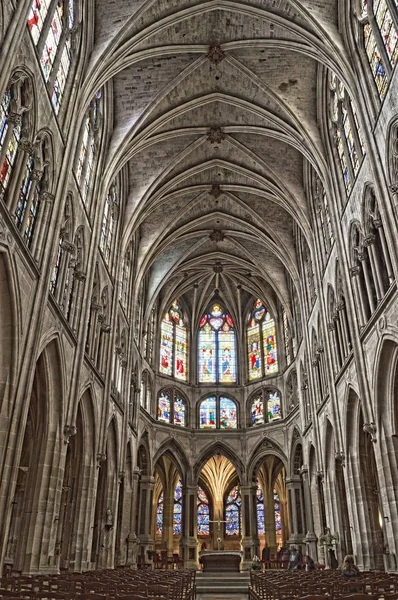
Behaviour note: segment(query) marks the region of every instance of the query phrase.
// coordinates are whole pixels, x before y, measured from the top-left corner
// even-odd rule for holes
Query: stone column
[[[393,270],[388,249],[388,247],[385,235],[382,225],[381,219],[374,219],[373,222],[374,225],[377,229],[379,236],[382,248],[384,259],[386,266],[387,273],[390,283],[394,282],[394,277]]]
[[[310,489],[308,468],[307,465],[303,465],[300,470],[302,477],[302,486],[304,501],[304,508],[305,512],[307,529],[304,541],[307,547],[307,553],[317,562],[317,536],[315,535],[314,526],[311,494]]]
[[[290,521],[290,537],[288,543],[291,544],[298,544],[302,545],[304,543],[305,531],[305,520],[301,478],[298,476],[294,476],[287,480],[286,481],[286,485],[288,493],[288,501]]]
[[[375,249],[375,235],[371,234],[364,239],[364,246],[368,248],[369,259],[376,291],[377,301],[379,302],[384,296],[384,288],[383,281],[381,273],[381,267],[378,255]]]
[[[198,569],[197,543],[197,486],[188,485],[182,487],[182,535],[180,541],[180,555],[183,561],[184,568],[189,569]]]
[[[143,557],[146,564],[152,564],[152,557],[150,553],[152,553],[154,549],[154,541],[152,535],[152,509],[153,499],[154,477],[150,476],[142,476],[140,482],[140,488],[138,512],[138,533],[140,544],[140,552]]]
[[[41,213],[40,218],[36,224],[36,228],[31,245],[31,252],[36,262],[39,262],[44,244],[46,241],[46,232],[49,219],[49,214],[51,214],[51,210],[55,197],[54,195],[46,191],[41,192],[39,200]]]
[[[264,497],[264,515],[265,527],[266,541],[270,549],[270,551],[276,555],[277,548],[276,535],[275,518],[274,495],[272,486],[268,486],[264,491],[263,489]]]
[[[167,556],[172,558],[173,552],[173,520],[174,498],[174,491],[169,481],[167,488],[163,488],[163,519],[162,542],[162,546],[167,552]]]
[[[369,270],[366,260],[365,251],[357,255],[362,264],[365,282],[370,309],[372,315],[376,307],[373,296],[373,291],[371,286]]]
[[[257,531],[257,520],[256,497],[256,493],[257,487],[255,483],[247,486],[241,486],[242,510],[242,544],[243,556],[242,569],[246,570],[250,569],[254,555],[259,555],[260,548],[260,544]]]
[[[139,476],[140,472],[138,468],[134,468],[132,478],[132,488],[130,510],[130,532],[127,538],[127,552],[126,565],[131,565],[135,570],[137,567],[137,555],[139,540],[136,529],[138,521],[137,516],[137,508],[139,485]]]

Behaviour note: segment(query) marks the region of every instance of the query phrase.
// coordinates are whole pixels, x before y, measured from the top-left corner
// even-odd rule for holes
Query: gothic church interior
[[[241,550],[245,569],[267,544],[273,554],[283,545],[293,544],[328,566],[328,549],[333,548],[338,560],[351,553],[361,569],[397,571],[398,533],[398,246],[397,241],[398,167],[398,1],[390,0],[0,0],[0,569],[32,574],[152,564],[159,554],[195,570],[201,548]]]

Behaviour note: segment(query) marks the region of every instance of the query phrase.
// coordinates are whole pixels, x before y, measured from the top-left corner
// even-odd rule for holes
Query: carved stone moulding
[[[210,46],[207,55],[207,59],[208,57],[209,61],[216,65],[217,65],[225,58],[225,54],[221,47],[222,46],[216,45],[218,46]]]

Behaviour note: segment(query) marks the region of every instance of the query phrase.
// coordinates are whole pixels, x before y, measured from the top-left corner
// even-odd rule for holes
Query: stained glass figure
[[[158,504],[157,503],[156,524],[156,534],[162,535],[163,531],[163,514],[164,500],[163,491],[162,491],[159,497]]]
[[[53,16],[43,48],[42,55],[40,61],[45,80],[48,81],[55,59],[63,27],[62,27],[64,4],[63,2],[58,2],[55,10]]]
[[[170,419],[171,401],[168,392],[161,392],[159,396],[158,405],[158,420],[166,423],[170,423]]]
[[[267,407],[268,413],[268,421],[270,421],[281,418],[281,406],[279,394],[276,390],[272,392],[269,392],[268,397]]]
[[[208,499],[206,494],[204,490],[200,487],[198,487],[197,496],[197,532],[198,536],[210,535],[210,512]]]
[[[214,304],[210,312],[201,318],[198,339],[198,378],[200,383],[236,383],[236,346],[233,319],[218,304]]]
[[[174,421],[173,421],[175,425],[185,426],[185,402],[180,398],[176,397],[174,400]]]
[[[174,495],[173,518],[173,535],[182,535],[182,484],[181,480],[179,480],[176,487]]]
[[[212,396],[207,398],[201,402],[199,412],[200,424],[200,428],[207,429],[211,429],[216,428],[216,397]]]
[[[259,535],[265,534],[265,526],[264,505],[264,499],[263,492],[257,480],[256,502],[257,510],[257,530]]]
[[[168,311],[166,312],[162,321],[161,328],[160,363],[159,371],[167,376],[173,376],[182,381],[187,381],[187,363],[188,347],[187,340],[188,338],[187,329],[184,323],[183,314],[178,301],[179,300],[175,300]]]
[[[278,366],[276,338],[275,322],[261,300],[257,299],[254,304],[253,310],[251,314],[249,324],[247,328],[248,370],[249,380],[252,381],[278,372]]]
[[[230,491],[226,499],[225,506],[225,534],[229,536],[241,535],[241,504],[242,506],[240,490],[239,486],[234,486]]]
[[[237,428],[237,411],[235,402],[229,399],[224,397],[220,397],[220,428],[224,429],[227,428]]]
[[[263,397],[262,393],[259,395],[255,396],[252,402],[251,407],[251,419],[252,425],[257,425],[265,423],[264,414],[264,406]]]
[[[272,389],[265,389],[254,394],[251,401],[250,409],[252,426],[259,425],[278,419],[282,417],[281,410],[281,400],[278,390]],[[264,402],[264,397],[266,401],[266,405]]]

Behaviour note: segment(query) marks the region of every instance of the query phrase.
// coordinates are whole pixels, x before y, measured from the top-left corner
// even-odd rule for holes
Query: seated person
[[[299,551],[293,546],[292,546],[290,550],[288,564],[288,570],[296,570],[300,568],[301,562],[301,555]]]
[[[359,576],[360,572],[358,568],[355,564],[354,556],[350,555],[346,555],[344,559],[342,569],[341,578],[349,580],[353,577]]]
[[[311,571],[315,569],[315,564],[313,559],[307,554],[304,557],[303,561],[305,568],[306,571]]]

